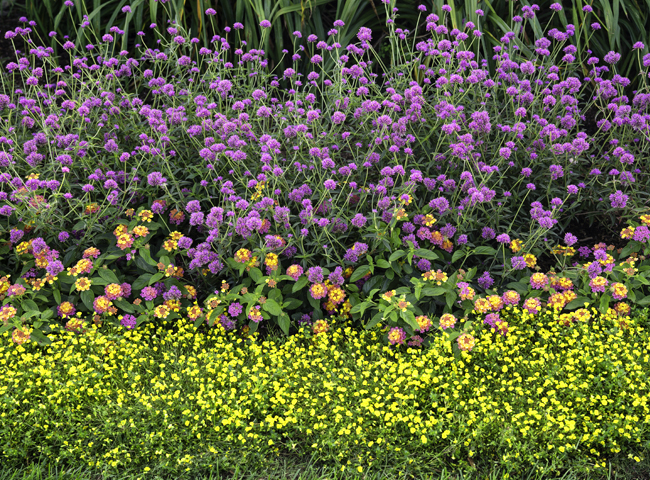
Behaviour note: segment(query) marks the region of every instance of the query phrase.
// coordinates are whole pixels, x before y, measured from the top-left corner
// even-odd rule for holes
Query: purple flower
[[[332,271],[328,277],[328,279],[335,285],[343,285],[344,281],[343,274],[343,269],[340,267],[336,267],[336,268],[333,273]]]
[[[136,317],[130,314],[125,314],[120,321],[121,325],[125,328],[130,330],[135,328],[137,321]]]
[[[190,237],[182,236],[178,241],[178,247],[181,249],[187,249],[191,248],[193,241]]]
[[[468,243],[468,239],[467,235],[463,234],[462,234],[460,235],[459,236],[457,242],[460,245],[464,245]]]
[[[621,56],[620,54],[612,51],[609,51],[604,57],[605,62],[609,63],[610,64],[614,64],[618,62],[620,60]]]
[[[19,229],[13,228],[10,232],[10,242],[12,243],[16,243],[23,237],[24,233],[24,231]]]
[[[307,277],[310,282],[313,283],[322,283],[323,281],[323,272],[321,267],[315,266],[317,267],[312,267],[308,269],[307,273]]]
[[[229,313],[232,317],[236,317],[242,313],[243,309],[242,305],[238,302],[234,302],[228,307],[228,311]]]
[[[561,4],[557,3],[553,3],[550,7],[550,9],[557,12],[562,10],[562,8]]]
[[[140,295],[143,299],[147,301],[151,301],[155,299],[158,295],[159,294],[157,289],[156,288],[151,286],[148,286],[143,288],[140,294]]]
[[[417,268],[421,271],[425,272],[431,270],[431,262],[427,259],[420,259],[417,263]]]
[[[496,241],[503,244],[509,244],[511,241],[509,235],[504,233],[497,236]]]
[[[70,235],[67,232],[63,231],[58,234],[58,239],[60,242],[64,242],[67,241]]]
[[[499,150],[499,152],[500,156],[505,159],[509,159],[511,155],[512,151],[510,148],[504,147]]]
[[[325,188],[329,190],[334,190],[336,187],[336,182],[333,180],[329,179],[324,182],[324,184]]]
[[[151,186],[162,186],[166,184],[167,180],[167,179],[162,176],[161,172],[152,172],[147,176],[148,184]]]
[[[571,246],[575,244],[578,240],[576,236],[570,233],[567,233],[564,238],[564,241],[567,246]]]
[[[351,220],[351,224],[356,227],[358,228],[362,228],[366,223],[367,222],[367,218],[360,213],[357,213]]]
[[[615,193],[610,195],[609,197],[611,204],[612,208],[624,208],[626,205],[629,198],[628,195],[623,194],[623,192],[618,189]]]
[[[512,268],[516,270],[521,270],[526,268],[526,262],[523,256],[513,256],[511,259]]]
[[[483,273],[483,274],[478,280],[479,285],[484,289],[488,289],[489,288],[494,284],[494,280],[493,279],[487,271]]]
[[[50,262],[46,268],[47,273],[53,276],[55,276],[62,272],[64,269],[64,267],[61,261],[57,260],[53,262]]]
[[[481,237],[487,240],[489,240],[494,239],[496,234],[495,235],[495,231],[492,228],[488,227],[483,227]]]
[[[267,20],[262,20],[264,21],[260,22],[260,27],[265,28],[270,28],[271,26],[271,22]]]

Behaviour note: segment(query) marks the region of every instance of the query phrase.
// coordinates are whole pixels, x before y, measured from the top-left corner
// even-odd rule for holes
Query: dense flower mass
[[[325,333],[330,315],[389,329],[382,341],[396,348],[423,346],[433,337],[455,330],[454,350],[471,351],[475,346],[473,329],[460,319],[477,311],[492,331],[507,338],[512,326],[499,315],[510,305],[534,315],[546,305],[571,312],[593,303],[603,315],[619,301],[647,303],[645,269],[650,219],[638,216],[649,180],[643,173],[650,141],[649,55],[639,55],[644,74],[639,88],[628,92],[631,81],[618,70],[622,56],[613,50],[599,59],[577,44],[573,24],[530,39],[527,33],[539,7],[526,5],[512,20],[515,28],[496,41],[490,58],[485,58],[479,27],[466,19],[451,30],[452,5],[444,5],[438,15],[421,9],[420,28],[410,32],[397,27],[397,10],[388,10],[388,45],[392,56],[390,72],[377,62],[372,29],[334,21],[326,36],[293,34],[294,67],[275,71],[261,47],[240,40],[238,22],[200,49],[178,24],[150,27],[161,37],[157,44],[116,52],[120,28],[99,34],[85,19],[79,48],[65,37],[61,44],[71,64],[60,68],[36,47],[20,53],[5,67],[6,91],[0,97],[0,232],[2,317],[22,345],[29,340],[47,343],[44,336],[57,328],[77,330],[77,318],[134,329],[144,324],[188,316],[197,324],[252,331],[269,321],[288,334],[307,322]],[[597,229],[614,217],[636,223],[623,228],[621,245],[591,242],[563,229],[583,220]],[[271,20],[259,19],[264,36],[276,29]],[[30,38],[29,28],[4,34]],[[585,26],[594,21],[595,13],[585,9]],[[306,71],[300,71],[298,59],[305,57]],[[518,45],[531,41],[524,55]],[[550,9],[563,15],[560,3]]]
[[[228,333],[221,326],[199,335],[186,319],[149,324],[118,337],[104,328],[71,326],[48,350],[32,344],[14,345],[6,331],[0,339],[0,362],[13,365],[0,374],[0,391],[12,392],[6,399],[7,420],[0,427],[0,434],[5,441],[0,456],[4,465],[19,464],[35,454],[105,472],[132,468],[141,471],[154,462],[161,473],[181,466],[197,471],[217,462],[228,468],[274,458],[285,443],[293,446],[291,455],[316,456],[338,470],[354,472],[414,458],[428,459],[421,474],[443,468],[446,461],[436,453],[446,447],[467,468],[479,458],[507,458],[513,475],[529,471],[528,454],[536,453],[539,461],[560,464],[576,458],[589,478],[608,474],[604,460],[622,451],[634,463],[642,461],[649,419],[648,346],[647,318],[618,317],[585,310],[571,320],[547,310],[534,317],[515,308],[500,313],[509,330],[505,336],[489,328],[453,339],[447,334],[437,337],[424,352],[412,348],[388,352],[378,339],[392,331],[359,331],[348,324],[319,320],[319,324],[283,341]],[[450,351],[455,342],[463,347],[457,360]],[[122,323],[130,329],[134,318],[123,316]],[[23,332],[17,329],[14,342],[20,344]],[[392,329],[396,344],[403,335]],[[85,415],[67,415],[82,410]]]

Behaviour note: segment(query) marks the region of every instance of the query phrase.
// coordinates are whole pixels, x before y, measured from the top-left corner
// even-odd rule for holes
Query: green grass
[[[278,479],[289,480],[344,480],[357,478],[370,480],[397,479],[446,480],[495,480],[514,478],[498,467],[489,471],[475,472],[454,472],[443,470],[437,475],[416,477],[403,473],[398,466],[388,466],[384,469],[364,474],[341,473],[326,467],[317,467],[310,465],[297,465],[289,463],[271,463],[268,468],[261,470],[231,470],[221,471],[217,469],[208,473],[192,472],[163,477],[159,476],[149,477],[154,479],[189,478],[196,480],[209,480],[216,479],[243,480]],[[135,473],[108,474],[104,475],[84,469],[66,469],[40,464],[35,464],[21,468],[0,468],[0,480],[136,480],[142,477]],[[585,476],[568,471],[560,475],[552,475],[547,472],[532,472],[528,475],[516,476],[517,480],[598,480],[643,480],[648,478],[646,474],[629,470],[616,473],[611,469],[601,476]]]

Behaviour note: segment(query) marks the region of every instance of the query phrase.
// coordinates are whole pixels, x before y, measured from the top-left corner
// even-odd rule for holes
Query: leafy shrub
[[[494,50],[499,67],[492,76],[472,50],[481,33],[471,22],[450,31],[444,24],[451,7],[446,6],[442,18],[425,12],[427,39],[419,39],[395,26],[396,10],[388,10],[392,61],[381,76],[371,71],[375,56],[370,29],[362,27],[347,47],[338,43],[346,34],[344,21],[336,20],[327,40],[309,37],[295,51],[309,52],[311,67],[301,74],[289,67],[280,76],[269,70],[264,51],[240,41],[242,24],[202,49],[177,26],[167,26],[156,49],[142,47],[135,58],[115,47],[122,31],[115,29],[82,53],[71,41],[63,44],[71,66],[56,67],[46,48],[34,48],[7,67],[14,91],[1,97],[0,211],[5,244],[1,251],[4,290],[20,285],[29,292],[5,296],[5,319],[37,326],[34,335],[44,341],[50,319],[57,314],[66,325],[74,311],[89,317],[144,321],[189,313],[199,326],[204,320],[255,329],[262,319],[273,319],[285,333],[305,321],[319,321],[332,314],[396,327],[384,340],[401,343],[434,317],[450,313],[462,318],[477,307],[471,292],[505,295],[510,288],[520,296],[539,295],[528,283],[536,269],[560,267],[572,285],[561,304],[575,308],[592,293],[585,286],[593,280],[577,263],[565,264],[582,242],[566,229],[580,219],[606,229],[614,219],[639,218],[649,180],[641,172],[647,159],[649,94],[645,86],[630,100],[624,93],[629,81],[615,70],[621,55],[611,51],[583,77],[577,54],[588,55],[569,43],[574,33],[552,29],[535,43],[534,58],[528,60],[517,45],[521,30],[507,33]],[[637,288],[642,301],[645,275],[627,279],[603,244],[579,247],[579,254],[612,274],[611,281]],[[597,111],[596,133],[586,134],[584,112]],[[535,19],[535,8],[523,7],[521,23],[526,26]],[[607,294],[598,300],[603,313],[610,307]],[[650,66],[650,55],[644,56],[643,68]],[[30,35],[26,29],[7,36]],[[557,303],[543,292],[541,300]],[[587,96],[593,83],[597,94]],[[44,67],[32,66],[39,57]]]

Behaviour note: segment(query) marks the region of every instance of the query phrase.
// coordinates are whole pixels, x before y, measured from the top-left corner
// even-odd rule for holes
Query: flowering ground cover
[[[81,335],[70,332],[45,349],[33,344],[13,347],[6,332],[0,350],[2,404],[2,462],[19,464],[27,459],[47,459],[53,464],[82,466],[99,471],[162,475],[172,472],[202,472],[219,465],[223,470],[263,468],[262,462],[297,461],[311,457],[332,469],[354,475],[390,465],[416,478],[441,472],[444,468],[480,472],[497,465],[516,479],[532,473],[537,478],[556,478],[569,470],[586,478],[604,478],[614,462],[647,465],[650,420],[647,371],[650,360],[647,312],[636,318],[600,315],[593,309],[590,318],[571,325],[563,324],[557,312],[545,311],[536,316],[510,306],[505,313],[511,325],[507,337],[486,329],[474,341],[474,349],[455,360],[449,335],[442,335],[427,349],[396,350],[380,344],[381,331],[360,332],[348,323],[331,325],[329,330],[313,336],[308,328],[291,337],[262,339],[256,334],[240,336],[215,327],[206,335],[196,335],[191,321],[163,322],[122,334],[93,326]]]
[[[135,52],[119,50],[120,27],[100,35],[85,16],[75,37],[60,36],[63,58],[31,40],[29,23],[3,35],[8,39],[25,38],[30,45],[0,78],[0,312],[3,362],[12,366],[2,377],[6,405],[3,456],[15,462],[41,457],[102,469],[156,462],[161,471],[258,461],[273,455],[317,458],[360,473],[390,459],[416,469],[487,465],[498,460],[519,474],[529,465],[560,472],[568,467],[589,475],[622,458],[638,464],[648,455],[645,306],[650,305],[648,183],[650,55],[642,42],[634,45],[643,75],[635,92],[617,67],[621,55],[612,51],[600,59],[574,44],[589,22],[526,36],[540,7],[524,6],[511,20],[493,53],[499,68],[491,72],[479,54],[480,22],[451,25],[450,6],[417,9],[427,35],[418,38],[398,27],[399,9],[385,0],[391,63],[382,63],[371,45],[372,32],[363,26],[348,45],[338,43],[347,25],[335,19],[325,39],[294,32],[291,56],[309,58],[309,71],[275,71],[260,48],[241,40],[241,23],[223,30],[204,48],[175,24],[149,26],[159,38],[155,45],[138,45]],[[584,17],[595,22],[598,14],[585,6]],[[72,15],[76,5],[70,0],[62,13]],[[269,35],[270,22],[262,19],[260,26]]]

